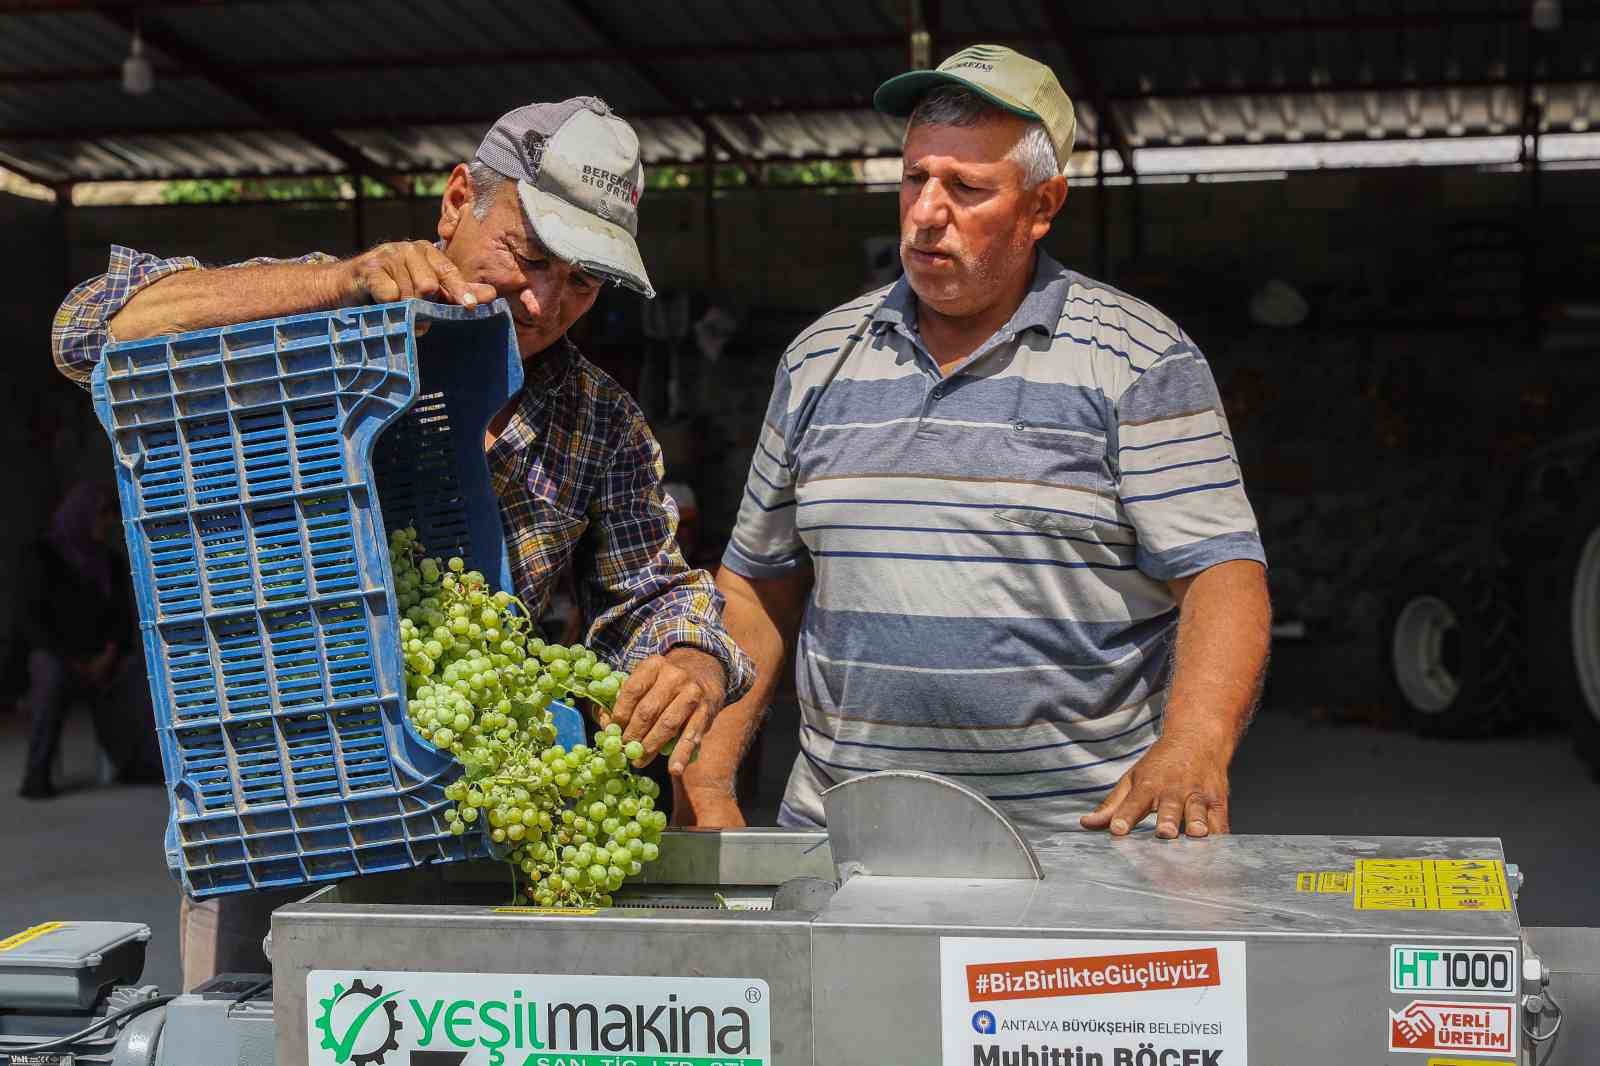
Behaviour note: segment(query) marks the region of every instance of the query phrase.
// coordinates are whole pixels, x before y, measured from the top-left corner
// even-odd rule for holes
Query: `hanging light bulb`
[[[144,54],[141,34],[136,30],[132,38],[130,53],[123,63],[122,72],[122,84],[124,91],[132,95],[143,95],[149,93],[153,87],[154,79],[153,66]]]
[[[1562,6],[1560,0],[1533,0],[1531,11],[1531,21],[1534,28],[1539,31],[1548,32],[1558,30],[1562,22]]]

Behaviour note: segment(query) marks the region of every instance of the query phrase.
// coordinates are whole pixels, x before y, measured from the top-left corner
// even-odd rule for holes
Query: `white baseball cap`
[[[637,247],[637,206],[642,192],[643,172],[636,133],[600,99],[584,96],[559,102],[530,104],[507,113],[492,126],[477,150],[476,159],[516,182],[524,214],[541,243],[555,256],[652,298],[655,294]]]

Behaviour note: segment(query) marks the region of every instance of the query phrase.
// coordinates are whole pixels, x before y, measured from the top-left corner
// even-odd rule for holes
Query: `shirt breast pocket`
[[[1115,488],[1106,459],[1104,438],[1087,432],[1017,423],[1007,438],[1005,448],[1018,477],[1007,486],[1016,502],[992,512],[1001,521],[1049,534],[1092,534],[1113,528],[1116,515]]]
[[[546,491],[539,478],[525,477],[508,492],[501,495],[500,502],[511,562],[527,586],[540,587],[566,564],[590,524],[587,514],[574,511],[553,498],[554,492]]]

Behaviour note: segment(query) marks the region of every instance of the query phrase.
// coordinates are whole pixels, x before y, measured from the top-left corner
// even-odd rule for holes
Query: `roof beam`
[[[1120,159],[1125,173],[1135,173],[1133,151],[1126,134],[1112,107],[1100,76],[1097,61],[1083,42],[1091,36],[1079,27],[1067,12],[1066,5],[1047,1],[1043,6],[1058,44],[1067,54],[1078,83],[1089,97],[1096,115],[1097,148],[1109,141]]]
[[[229,72],[242,77],[276,77],[353,74],[402,69],[444,69],[467,67],[535,65],[539,64],[615,62],[623,52],[615,47],[573,49],[519,49],[480,51],[436,51],[410,56],[355,58],[333,62],[262,63],[228,67]],[[779,54],[903,50],[905,39],[892,35],[849,36],[735,44],[652,47],[629,50],[625,56],[639,62],[752,58]],[[0,84],[116,80],[122,75],[119,66],[0,70]],[[184,73],[181,68],[158,64],[157,72]],[[1017,40],[1014,35],[991,35],[984,40]]]
[[[1421,29],[1522,24],[1529,20],[1524,6],[1516,5],[1512,10],[1429,14],[1403,13],[1347,16],[1164,20],[1132,24],[1082,24],[1079,31],[1098,38],[1135,38],[1177,36],[1241,36],[1315,31]],[[237,6],[248,3],[257,6],[282,5],[283,0],[87,0],[0,0],[0,16],[23,16],[118,8],[129,10]],[[1036,40],[1036,36],[1010,33],[976,33],[960,35],[970,43]],[[882,42],[874,46],[904,48],[904,35],[881,35],[875,38],[860,38]],[[1593,21],[1600,12],[1581,10],[1564,12],[1564,21]],[[776,42],[725,47],[748,49],[787,47]],[[957,38],[940,35],[941,43],[952,44]]]
[[[279,106],[270,95],[237,73],[220,65],[205,51],[190,44],[163,25],[141,16],[130,7],[102,6],[97,9],[102,17],[130,33],[139,32],[145,41],[168,57],[249,107],[269,122],[300,137],[339,161],[353,172],[387,182],[380,168],[359,149],[336,136],[326,128],[309,123]]]
[[[75,175],[70,181],[22,175],[54,189],[81,182],[157,181],[196,179],[237,180],[281,179],[294,180],[333,176],[348,176],[346,172],[304,171],[232,171],[181,172],[123,177],[102,177]],[[1436,142],[1460,140],[1434,133],[1415,139],[1400,130],[1382,138],[1349,137],[1339,140],[1322,137],[1309,137],[1295,140],[1280,136],[1270,136],[1260,141],[1229,140],[1220,145],[1190,145],[1186,147],[1216,147],[1313,146],[1320,145]],[[886,150],[876,154],[868,152],[845,152],[837,155],[809,154],[797,157],[748,158],[748,162],[756,168],[830,161],[851,162],[866,159],[897,157],[897,150]],[[394,171],[397,176],[437,176],[445,172],[442,168],[407,168]],[[649,165],[695,167],[701,165],[701,159],[658,159]],[[718,186],[722,188],[791,188],[764,182],[747,186]],[[17,166],[4,157],[0,157],[0,167],[20,173]],[[413,199],[433,199],[408,190],[403,196]],[[1127,180],[1130,176],[1125,174],[1108,174],[1111,181]],[[651,190],[651,196],[680,190]],[[328,203],[347,203],[351,201],[329,199]],[[1515,136],[1517,131],[1509,130],[1503,136]],[[700,186],[693,186],[689,191],[700,192]]]
[[[282,5],[293,0],[0,0],[0,16],[24,16],[96,11],[115,8],[131,11],[140,10],[147,14],[153,9],[238,6],[249,3],[259,6]],[[340,0],[325,0],[325,2],[340,2]]]
[[[283,180],[293,181],[332,177],[348,177],[347,171],[308,171],[304,172],[236,171],[211,170],[157,175],[143,175],[131,178],[75,178],[73,182],[125,182],[199,180],[238,181]],[[744,157],[737,161],[757,168],[801,165],[826,162],[852,163],[874,158],[898,158],[898,151],[875,154],[846,153],[841,155],[811,154],[794,157],[754,158]],[[446,172],[437,168],[395,170],[394,175],[406,177],[436,177]],[[702,160],[660,160],[652,166],[700,167]],[[790,188],[786,185],[771,186],[765,180],[749,185],[717,185],[718,189]],[[649,189],[649,196],[701,190],[697,184],[684,189]],[[65,183],[59,180],[27,177],[36,183],[59,189]],[[419,194],[409,188],[399,199],[434,200],[434,196]],[[0,156],[0,168],[21,174],[10,162]],[[353,202],[342,198],[326,198],[325,203],[336,204]],[[173,204],[178,207],[189,205]]]
[[[1524,82],[1519,77],[1504,76],[1491,78],[1432,80],[1384,79],[1358,83],[1320,84],[1307,82],[1289,83],[1260,82],[1223,85],[1153,88],[1139,93],[1113,96],[1112,100],[1121,103],[1135,103],[1146,100],[1214,99],[1251,96],[1356,95],[1368,93],[1392,93],[1412,91],[1438,92],[1456,90],[1507,88],[1521,90]],[[1535,79],[1537,85],[1554,86],[1600,83],[1600,74],[1542,77]]]
[[[20,164],[8,156],[0,156],[0,169],[8,171],[32,183],[46,187],[54,191],[72,185],[72,179],[57,179],[51,178],[39,172],[24,164]]]
[[[595,36],[614,45],[612,51],[632,68],[679,113],[692,115],[706,142],[708,156],[718,149],[726,153],[731,160],[738,161],[743,154],[729,142],[714,126],[706,113],[698,113],[687,95],[648,60],[641,59],[634,50],[622,44],[618,32],[584,0],[563,0],[567,10]],[[752,169],[745,166],[752,180],[758,177]]]
[[[1332,85],[1264,83],[1155,89],[1141,94],[1112,94],[1106,99],[1117,104],[1135,104],[1147,100],[1187,99],[1285,95],[1343,95],[1373,92],[1476,90],[1500,88],[1523,91],[1522,78],[1502,77],[1440,81],[1378,81],[1361,85]],[[257,122],[194,126],[45,128],[0,130],[0,143],[71,142],[122,138],[233,135],[294,131],[290,124],[265,120]],[[703,107],[684,112],[668,110],[624,112],[623,118],[643,120],[679,120],[690,122],[716,115],[771,117],[777,115],[871,110],[870,99],[861,96],[820,101],[772,102],[743,106]],[[403,114],[323,124],[323,128],[353,132],[410,127],[477,127],[480,132],[500,114],[447,112],[431,114]],[[1600,74],[1535,78],[1535,86],[1554,87],[1600,83]]]
[[[151,136],[158,137],[240,135],[277,132],[289,129],[283,124],[266,121],[240,123],[141,127],[119,127],[113,126],[66,128],[55,126],[27,129],[0,129],[0,141],[14,143],[93,140]],[[696,109],[686,112],[667,110],[617,112],[623,119],[650,121],[683,121],[699,128],[699,121],[717,115],[767,117],[795,114],[872,111],[870,98],[863,96],[819,102],[774,102],[767,104]],[[325,129],[351,132],[426,127],[474,128],[479,136],[502,112],[490,113],[449,112],[432,114],[402,114],[357,120],[324,122]]]
[[[1472,12],[1445,14],[1381,14],[1341,17],[1289,17],[1277,18],[1161,21],[1137,25],[1084,25],[1079,30],[1096,38],[1154,38],[1184,36],[1250,36],[1260,34],[1418,29],[1441,30],[1474,26],[1522,25],[1529,21],[1526,9],[1508,11]],[[1586,13],[1574,12],[1576,18],[1583,20]]]
[[[432,51],[420,55],[347,59],[336,62],[260,63],[227,67],[231,75],[254,78],[357,74],[378,71],[616,61],[621,54],[634,63],[752,58],[782,54],[904,50],[906,40],[900,35],[876,34],[717,44],[700,44],[620,49],[613,47],[573,49],[510,49],[483,51]],[[1188,22],[1132,27],[1077,25],[1076,37],[1096,41],[1131,38],[1244,35],[1314,31],[1519,24],[1527,20],[1520,14],[1493,13],[1428,19],[1424,16],[1373,16],[1344,19],[1285,19],[1207,23]],[[30,85],[84,81],[113,81],[121,78],[120,66],[27,69],[0,71],[0,84]],[[934,47],[942,50],[976,43],[1037,44],[1037,35],[1003,31],[951,34],[940,31]],[[158,74],[183,76],[182,68],[158,63]],[[1566,14],[1567,22],[1593,21],[1581,11]],[[184,0],[193,6],[210,6],[219,0]],[[126,7],[98,0],[96,8]],[[72,0],[71,9],[87,6]],[[179,6],[168,0],[161,7]],[[0,0],[0,13],[7,11]]]

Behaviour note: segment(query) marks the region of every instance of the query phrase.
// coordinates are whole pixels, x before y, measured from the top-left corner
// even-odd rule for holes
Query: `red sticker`
[[[1510,1005],[1422,1001],[1413,1001],[1401,1011],[1389,1011],[1389,1051],[1394,1052],[1454,1052],[1513,1053],[1515,1030],[1514,1006]]]

